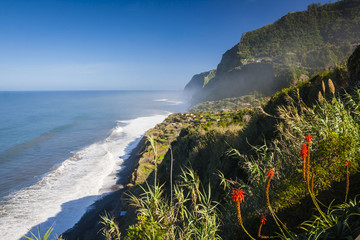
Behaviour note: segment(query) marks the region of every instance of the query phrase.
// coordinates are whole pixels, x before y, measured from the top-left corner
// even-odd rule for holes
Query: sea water
[[[29,236],[29,229],[36,232],[39,225],[43,231],[54,226],[53,236],[58,235],[70,228],[79,220],[91,204],[113,190],[121,174],[122,164],[147,130],[163,120],[172,112],[181,112],[187,107],[181,100],[181,92],[145,91],[76,91],[72,92],[0,92],[0,240],[12,240],[21,239],[25,234]]]

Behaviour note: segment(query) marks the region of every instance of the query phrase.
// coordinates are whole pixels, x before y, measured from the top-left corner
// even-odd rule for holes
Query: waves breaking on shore
[[[127,158],[132,149],[137,145],[144,133],[150,128],[164,120],[167,115],[154,115],[147,117],[141,117],[131,120],[117,122],[115,127],[105,140],[94,143],[75,153],[59,165],[53,167],[51,172],[46,175],[39,181],[35,184],[12,194],[0,203],[0,239],[7,240],[18,239],[22,238],[25,234],[29,235],[29,230],[36,233],[39,224],[43,233],[50,227],[54,226],[53,236],[56,236],[70,228],[79,221],[81,217],[85,214],[89,206],[105,195],[113,191],[116,187],[116,183],[121,176],[122,164]]]

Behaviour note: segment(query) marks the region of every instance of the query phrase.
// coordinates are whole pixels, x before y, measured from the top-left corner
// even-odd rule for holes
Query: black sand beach
[[[99,232],[102,227],[99,223],[101,220],[100,216],[106,212],[110,213],[115,216],[120,216],[121,208],[121,203],[120,199],[125,190],[125,187],[134,168],[139,159],[138,153],[145,141],[145,138],[143,137],[136,147],[132,150],[128,158],[124,162],[123,166],[125,166],[119,175],[119,180],[117,186],[114,186],[119,189],[111,193],[99,200],[94,203],[87,212],[74,227],[62,234],[63,238],[67,240],[94,240],[103,239],[101,231]]]

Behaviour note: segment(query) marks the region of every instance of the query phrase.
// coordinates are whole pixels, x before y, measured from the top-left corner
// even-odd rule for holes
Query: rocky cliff
[[[271,94],[284,87],[296,85],[298,81],[307,79],[317,72],[330,68],[345,61],[360,41],[360,0],[343,0],[335,3],[322,5],[318,4],[311,4],[306,11],[290,13],[273,23],[256,30],[244,33],[240,42],[226,52],[217,67],[216,74],[210,82],[193,96],[193,104],[206,100],[214,100],[226,97],[235,97],[243,95],[255,90],[260,91],[265,94]],[[198,87],[202,84],[200,79]]]

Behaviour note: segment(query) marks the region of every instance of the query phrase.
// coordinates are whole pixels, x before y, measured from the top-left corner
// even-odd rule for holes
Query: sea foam
[[[118,179],[117,174],[121,173],[122,164],[128,156],[130,150],[139,142],[141,137],[147,129],[164,120],[167,115],[153,115],[155,116],[142,117],[126,121],[118,121],[116,126],[105,140],[91,144],[91,145],[75,153],[72,157],[65,160],[61,165],[56,167],[39,181],[35,184],[12,194],[0,203],[0,239],[5,240],[21,239],[26,233],[29,237],[29,230],[36,233],[39,224],[43,233],[50,227],[53,226],[54,230],[51,238],[64,232],[78,222],[89,206],[97,200],[112,191]]]
[[[168,99],[163,98],[165,99],[156,99],[153,101],[160,102],[164,102],[168,104],[169,105],[180,105],[185,103],[181,101],[170,100]]]

